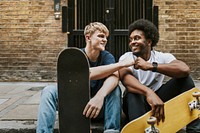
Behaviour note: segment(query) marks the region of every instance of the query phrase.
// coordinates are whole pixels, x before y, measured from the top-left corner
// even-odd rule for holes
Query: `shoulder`
[[[107,57],[114,58],[114,56],[108,51],[105,50],[101,52],[101,56],[103,57]]]
[[[170,53],[167,53],[158,51],[152,50],[152,54],[156,56],[163,56],[161,57],[173,56],[174,58],[174,55]]]
[[[85,51],[85,48],[80,48],[80,50]]]
[[[119,59],[119,61],[129,58],[131,58],[135,59],[137,57],[133,55],[132,52],[127,52],[123,54]]]
[[[104,50],[105,51],[101,51],[101,59],[103,62],[103,64],[108,64],[115,63],[115,59],[113,55],[108,51]]]
[[[112,55],[109,51],[105,50],[100,52],[102,53],[100,54],[104,55],[109,54],[107,55]]]
[[[170,53],[168,53],[152,50],[151,53],[152,56],[155,56],[152,58],[154,58],[161,61],[161,60],[165,61],[162,63],[167,63],[171,62],[171,61],[176,59],[174,55]]]

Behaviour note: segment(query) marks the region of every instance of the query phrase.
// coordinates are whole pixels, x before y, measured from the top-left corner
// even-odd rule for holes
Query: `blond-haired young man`
[[[119,63],[115,63],[115,60],[112,54],[105,50],[105,47],[107,43],[107,38],[109,34],[107,27],[103,24],[99,22],[94,22],[89,24],[85,27],[84,34],[86,43],[86,47],[81,49],[84,51],[88,58],[90,66],[90,84],[91,94],[92,98],[88,102],[83,111],[83,115],[89,118],[93,119],[104,118],[104,133],[119,133],[120,131],[121,104],[121,90],[118,84],[119,79],[118,72],[119,69],[133,65],[134,61],[125,60]],[[37,129],[37,133],[49,133],[53,132],[54,122],[55,124],[56,113],[58,102],[57,86],[48,86],[43,89],[41,96],[41,101],[39,107],[38,120]]]

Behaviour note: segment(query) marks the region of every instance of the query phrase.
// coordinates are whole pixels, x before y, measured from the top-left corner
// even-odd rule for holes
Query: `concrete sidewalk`
[[[26,82],[0,82],[0,133],[35,133],[36,126],[37,120],[38,107],[40,100],[40,93],[42,89],[46,86],[52,84],[56,84],[54,83],[46,83]],[[200,81],[195,81],[196,87],[200,89]],[[55,127],[55,132],[57,132],[58,126],[58,122],[56,122]]]
[[[12,83],[0,82],[0,133],[35,133],[37,118],[38,107],[40,99],[40,93],[42,89],[46,86],[50,84],[55,84],[53,83],[34,83],[30,82],[26,83],[22,82]]]

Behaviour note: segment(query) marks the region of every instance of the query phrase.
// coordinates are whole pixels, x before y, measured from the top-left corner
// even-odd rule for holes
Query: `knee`
[[[41,97],[47,99],[51,98],[55,98],[56,100],[57,96],[57,87],[53,85],[48,85],[50,86],[47,86],[43,89],[41,93]]]
[[[187,80],[188,82],[191,87],[191,88],[195,86],[193,79],[189,76],[188,76]]]
[[[117,87],[113,90],[112,95],[114,95],[116,97],[121,97],[121,88],[119,86],[115,86]]]
[[[195,86],[194,82],[190,76],[187,77],[179,79],[181,80],[181,84],[185,83],[183,84],[186,84],[183,86],[188,86],[186,87],[190,89],[194,87],[195,87]]]

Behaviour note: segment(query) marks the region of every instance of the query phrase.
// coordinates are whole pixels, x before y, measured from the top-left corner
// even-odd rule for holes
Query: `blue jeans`
[[[58,105],[58,99],[57,86],[52,85],[46,87],[42,90],[40,103],[38,113],[38,117],[36,133],[52,133],[53,131],[56,118],[56,113]],[[118,86],[105,98],[104,103],[104,133],[120,133],[120,128],[121,108],[121,90],[119,86]]]
[[[41,94],[39,107],[38,114],[37,124],[36,133],[52,133],[54,128],[54,126],[56,119],[56,114],[58,103],[58,99],[57,86],[51,85],[46,87],[42,90]]]
[[[104,133],[120,133],[120,128],[121,112],[121,90],[119,86],[118,86],[105,98],[104,105],[105,106],[104,113]]]

